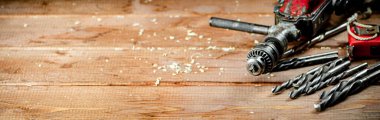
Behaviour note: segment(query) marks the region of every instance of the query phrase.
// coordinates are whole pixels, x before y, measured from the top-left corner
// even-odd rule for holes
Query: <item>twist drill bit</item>
[[[313,86],[326,80],[329,78],[333,77],[333,76],[343,72],[344,71],[349,68],[349,67],[351,63],[350,61],[348,61],[344,62],[345,63],[339,65],[339,68],[338,66],[330,70],[325,73],[322,74],[311,81],[310,80],[310,84],[308,85]]]
[[[325,99],[333,93],[337,91],[340,91],[348,85],[349,85],[356,81],[357,80],[362,78],[368,74],[368,70],[363,70],[365,71],[362,71],[356,74],[347,81],[342,81],[337,85],[332,88],[329,92],[324,91],[320,96],[320,100]]]
[[[363,63],[363,64],[358,65],[348,70],[347,70],[340,74],[332,77],[328,79],[325,81],[323,81],[309,88],[306,92],[307,95],[309,95],[317,91],[326,87],[328,86],[326,85],[330,85],[330,83],[339,81],[340,80],[344,79],[360,71],[365,69],[368,65],[367,63]]]
[[[354,82],[346,87],[343,88],[343,90],[334,92],[329,96],[325,99],[323,99],[320,103],[316,104],[314,104],[314,108],[318,111],[322,111],[326,109],[328,107],[330,107],[342,101],[348,97],[349,96],[355,94],[359,92],[370,85],[371,85],[372,82],[380,80],[378,79],[380,76],[380,70],[378,70],[361,79]]]
[[[313,65],[327,62],[338,58],[338,51],[334,51],[332,52],[331,52],[319,54],[308,56],[298,58],[294,58],[287,60],[283,60],[278,63],[272,70],[273,71],[279,71],[296,68]]]
[[[293,84],[293,88],[294,87],[298,88],[299,87],[306,82],[311,80],[323,73],[326,72],[331,69],[342,63],[347,59],[349,58],[339,58],[339,59],[326,63],[319,67],[317,71],[311,74],[309,74],[304,77],[300,79],[296,82]]]
[[[348,85],[349,85],[357,80],[361,79],[362,78],[371,73],[372,73],[377,70],[380,70],[380,63],[378,63],[374,65],[369,68],[359,72],[354,75],[349,79],[346,81],[342,81],[337,85],[332,88],[329,92],[325,91],[320,95],[320,100],[324,99],[331,95],[332,93],[336,91],[340,91]]]
[[[272,93],[277,94],[286,89],[288,89],[292,87],[293,83],[297,82],[298,80],[303,78],[307,76],[308,75],[312,74],[317,71],[320,67],[316,67],[312,69],[305,73],[303,73],[283,83],[279,86],[275,86],[272,90]]]
[[[350,61],[345,61],[345,62],[339,65],[325,73],[323,73],[311,82],[307,82],[297,89],[292,91],[289,95],[289,96],[291,99],[295,99],[297,98],[304,93],[306,93],[306,92],[311,85],[314,81],[320,81],[326,78],[332,77],[331,76],[336,74],[340,71],[342,71],[347,68],[350,64]]]

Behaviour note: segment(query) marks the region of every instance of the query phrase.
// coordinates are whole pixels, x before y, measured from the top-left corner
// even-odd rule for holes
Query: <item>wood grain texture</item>
[[[344,102],[332,108],[326,112],[318,113],[313,110],[312,106],[316,101],[318,97],[316,94],[311,96],[302,97],[296,100],[289,100],[287,94],[273,96],[267,92],[273,87],[269,86],[256,87],[252,86],[200,86],[178,87],[149,87],[101,86],[67,86],[63,87],[51,86],[1,86],[0,91],[1,119],[19,118],[28,119],[75,119],[79,118],[92,119],[121,119],[140,118],[177,119],[181,118],[196,119],[300,119],[372,119],[376,119],[380,116],[379,112],[380,97],[377,92],[380,88],[379,86],[370,87],[358,95],[350,97]]]
[[[8,84],[11,83],[37,82],[57,84],[61,83],[83,82],[86,84],[102,84],[127,84],[131,82],[154,82],[156,78],[160,77],[167,81],[175,81],[179,82],[190,81],[230,82],[280,82],[285,81],[301,73],[305,70],[311,69],[313,66],[293,70],[272,73],[271,75],[251,76],[246,72],[245,63],[245,57],[248,50],[238,49],[230,52],[226,52],[222,50],[190,50],[187,48],[168,48],[161,50],[156,50],[152,51],[145,48],[138,50],[133,50],[130,48],[110,48],[106,47],[102,48],[81,48],[38,47],[6,48],[4,47],[0,54],[0,65],[3,66],[0,70],[0,83]],[[190,64],[193,59],[194,63],[191,73],[184,73],[174,74],[177,72],[169,67],[174,63],[178,63],[183,68],[185,64]],[[312,49],[303,55],[321,53],[335,50],[330,50]],[[196,67],[198,62],[200,66],[205,66],[204,72],[199,71],[201,68]],[[167,71],[157,68],[161,66],[166,66]],[[341,54],[345,51],[340,50]],[[155,68],[154,64],[158,65]]]
[[[79,15],[88,14],[107,14],[105,15],[114,14],[173,14],[204,14],[219,13],[228,14],[251,13],[272,13],[272,5],[275,4],[275,0],[268,0],[264,1],[258,0],[240,0],[236,1],[232,0],[220,0],[216,1],[206,0],[193,0],[190,2],[186,0],[99,0],[93,1],[79,0],[57,0],[53,1],[39,0],[24,0],[12,1],[2,0],[0,2],[1,6],[2,4],[0,14],[14,15],[25,14],[81,14]],[[252,7],[253,4],[256,7]]]
[[[190,1],[186,0],[98,0],[94,1],[80,0],[15,0],[11,1],[0,0],[0,59],[0,119],[136,119],[178,119],[182,118],[195,119],[349,119],[380,119],[379,85],[375,85],[322,113],[316,113],[312,107],[321,92],[295,100],[288,100],[288,91],[282,94],[274,96],[270,93],[272,87],[316,66],[312,66],[253,77],[245,71],[246,54],[257,42],[261,42],[265,36],[209,27],[208,18],[214,16],[269,25],[274,24],[273,6],[276,1],[272,0],[194,0]],[[347,33],[341,33],[296,56],[297,57],[332,51],[339,51],[340,56],[346,56]],[[379,23],[380,15],[374,14],[372,18],[362,21],[366,23]],[[379,61],[375,59],[354,61],[354,65],[364,62],[372,64]],[[179,74],[172,68],[175,63],[181,67]],[[189,63],[191,70],[188,74],[184,70]],[[161,80],[156,87],[157,79]]]

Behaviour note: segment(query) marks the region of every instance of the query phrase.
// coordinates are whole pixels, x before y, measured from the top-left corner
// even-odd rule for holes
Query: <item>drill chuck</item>
[[[280,23],[275,26],[270,27],[269,33],[265,39],[265,42],[257,45],[250,51],[249,52],[247,56],[247,69],[251,74],[256,76],[262,74],[266,73],[271,72],[272,69],[277,63],[281,58],[287,47],[288,40],[291,39],[293,40],[298,38],[299,36],[299,30],[295,28],[295,26],[291,24],[284,23],[284,24]]]
[[[264,43],[257,44],[247,55],[247,69],[251,74],[256,76],[262,74],[266,73],[271,72],[272,69],[277,63],[281,58],[287,47],[288,40],[295,40],[299,38],[300,34],[299,30],[294,26],[296,25],[287,22],[279,23],[274,26],[268,26],[238,21],[212,17],[209,22],[210,26],[240,31],[251,33],[254,33],[267,35]]]

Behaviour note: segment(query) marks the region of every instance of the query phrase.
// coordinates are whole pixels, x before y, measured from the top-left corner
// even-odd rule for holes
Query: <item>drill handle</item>
[[[232,20],[220,18],[215,17],[211,17],[209,21],[210,26],[220,28],[222,28],[234,30],[251,33],[255,33],[260,34],[267,35],[269,30],[270,26],[255,24],[251,23],[243,22]]]

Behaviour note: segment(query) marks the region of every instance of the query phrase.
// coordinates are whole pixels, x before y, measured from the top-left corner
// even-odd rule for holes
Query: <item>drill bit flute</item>
[[[330,96],[333,92],[338,91],[340,91],[348,85],[352,84],[354,82],[359,79],[360,79],[377,70],[380,70],[380,63],[378,63],[374,65],[369,68],[359,72],[354,75],[349,79],[346,81],[342,81],[337,85],[332,88],[329,92],[325,91],[320,95],[320,98],[321,100],[327,98],[327,96]],[[333,82],[332,84],[334,84]]]
[[[333,63],[329,64],[325,64],[321,66],[323,67],[317,71],[307,79],[301,79],[293,84],[293,87],[298,88],[304,84],[304,83],[309,82],[315,78],[328,71],[341,64],[349,58],[340,58],[338,59],[331,62]]]
[[[332,51],[334,52],[330,52],[319,54],[308,56],[296,58],[294,58],[287,60],[283,60],[278,63],[272,70],[273,71],[278,71],[290,69],[296,68],[313,65],[327,62],[333,60],[337,59],[338,57],[338,51]]]
[[[323,65],[312,69],[305,73],[303,73],[294,78],[287,81],[280,85],[275,87],[272,89],[272,93],[277,94],[286,89],[288,89],[294,86],[294,84],[298,83],[299,84],[303,83],[302,84],[306,81],[308,81],[314,78],[322,73],[327,71],[335,67],[343,62],[343,59],[341,58],[336,60],[323,64]]]
[[[326,108],[334,105],[342,101],[351,95],[355,94],[361,91],[365,88],[371,85],[373,82],[378,81],[379,81],[380,74],[380,70],[378,70],[374,72],[363,78],[352,83],[345,87],[340,91],[336,91],[324,99],[319,103],[318,104],[314,104],[314,108],[318,111],[322,111],[326,109]]]
[[[311,83],[313,83],[313,81],[318,81],[323,80],[339,73],[343,71],[348,68],[351,63],[350,61],[345,61],[345,62],[324,73],[322,73],[322,74],[311,81],[307,82],[297,89],[292,91],[289,95],[289,96],[291,99],[295,99],[297,98],[304,93],[309,89]]]
[[[331,85],[331,83],[334,83],[338,81],[346,78],[352,75],[353,74],[354,74],[365,69],[368,65],[367,63],[363,63],[341,73],[326,80],[318,83],[318,84],[315,85],[310,87],[309,88],[306,92],[306,95],[309,95],[317,91],[326,87],[328,86],[326,85]]]

